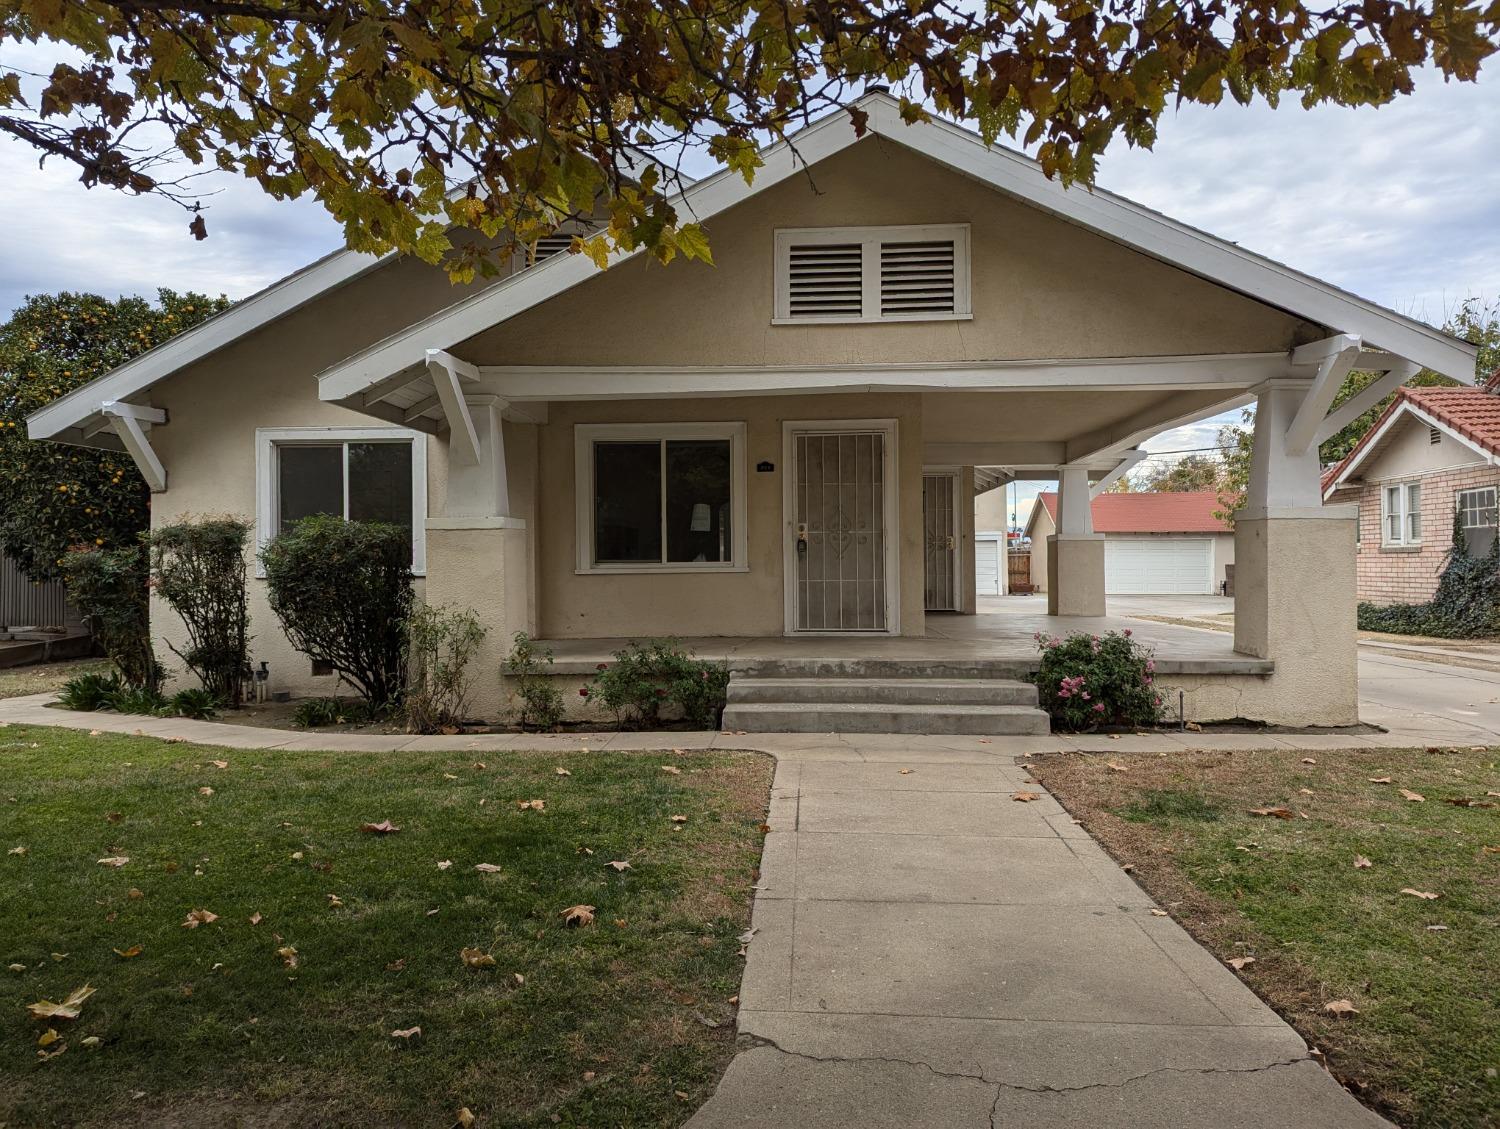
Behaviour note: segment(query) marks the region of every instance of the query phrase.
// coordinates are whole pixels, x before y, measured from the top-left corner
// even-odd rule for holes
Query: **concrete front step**
[[[1038,698],[1034,685],[1014,680],[971,678],[804,678],[778,677],[774,678],[736,677],[729,682],[727,697],[729,704],[752,703],[863,703],[899,706],[924,704],[937,705],[1036,706]]]
[[[1047,735],[1050,731],[1049,717],[1037,708],[1019,705],[928,704],[895,704],[872,702],[730,702],[723,713],[724,730],[751,732],[818,732],[1004,736],[1011,735]]]

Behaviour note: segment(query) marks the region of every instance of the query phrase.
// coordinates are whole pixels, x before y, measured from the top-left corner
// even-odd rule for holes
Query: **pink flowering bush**
[[[1134,641],[1129,630],[1101,635],[1078,633],[1063,638],[1035,635],[1042,656],[1036,679],[1041,707],[1049,713],[1056,728],[1069,731],[1090,731],[1106,726],[1135,727],[1156,724],[1160,714],[1161,698],[1154,684],[1155,665],[1150,651]]]

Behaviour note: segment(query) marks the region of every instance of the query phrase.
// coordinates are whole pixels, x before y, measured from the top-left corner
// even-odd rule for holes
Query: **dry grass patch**
[[[1031,771],[1190,932],[1224,960],[1248,957],[1240,976],[1326,1055],[1330,1070],[1371,1104],[1407,1126],[1500,1124],[1500,1025],[1495,1018],[1500,988],[1500,768],[1495,749],[1220,752],[1138,756],[1061,754],[1035,758]],[[1358,1011],[1340,1018],[1326,1007],[1345,999]]]

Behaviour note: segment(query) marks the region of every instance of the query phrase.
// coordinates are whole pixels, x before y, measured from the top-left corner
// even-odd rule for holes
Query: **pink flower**
[[[1133,636],[1133,632],[1130,628],[1125,628],[1122,633],[1127,638]]]
[[[1147,660],[1145,666],[1146,672],[1154,672],[1155,668],[1154,660]]]
[[[1091,699],[1091,696],[1086,690],[1082,695],[1083,700],[1087,701]]]
[[[1100,713],[1104,712],[1105,707],[1103,703],[1097,703],[1093,706],[1093,710]]]

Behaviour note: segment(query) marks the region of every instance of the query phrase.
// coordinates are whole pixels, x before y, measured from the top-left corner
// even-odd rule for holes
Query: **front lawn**
[[[1223,959],[1244,958],[1241,977],[1327,1055],[1329,1069],[1369,1103],[1406,1126],[1500,1125],[1500,807],[1500,762],[1494,749],[1196,753],[1162,756],[1050,756],[1037,758],[1032,771],[1108,850],[1201,941]],[[1325,1005],[1343,1000],[1357,1010],[1341,1017]]]
[[[105,673],[112,668],[106,659],[86,658],[51,663],[47,663],[0,669],[0,699],[24,696],[59,690],[70,679],[85,673]]]
[[[707,1099],[733,1052],[733,1015],[772,765],[766,757],[720,753],[291,753],[234,751],[149,739],[10,725],[0,729],[0,952],[0,1102],[0,1125],[448,1125],[465,1106],[486,1126],[671,1126]],[[94,989],[75,1020],[33,1020],[26,1005],[63,999],[86,984]],[[569,927],[563,911],[592,905],[593,922]],[[399,832],[361,830],[388,820]],[[195,910],[214,915],[187,929]]]

